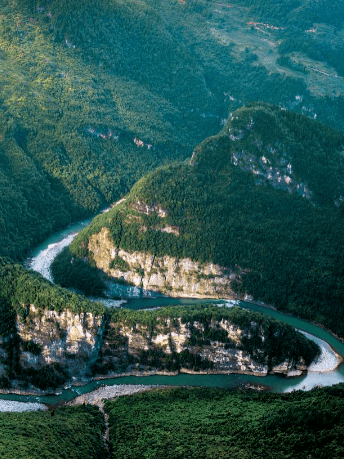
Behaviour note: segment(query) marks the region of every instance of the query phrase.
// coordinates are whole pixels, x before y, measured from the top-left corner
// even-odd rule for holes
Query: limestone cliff
[[[101,342],[103,331],[103,318],[94,316],[90,313],[73,314],[68,309],[60,313],[54,311],[37,309],[31,304],[28,317],[23,323],[18,315],[17,320],[17,332],[23,343],[34,343],[40,352],[35,352],[25,351],[20,353],[20,363],[22,367],[28,368],[32,367],[37,369],[45,365],[58,364],[66,368],[69,373],[79,378],[86,375],[90,366],[97,358]],[[29,350],[31,346],[27,346]]]
[[[180,318],[171,319],[160,317],[155,327],[151,325],[119,323],[111,321],[104,335],[104,341],[95,366],[97,373],[106,373],[120,370],[134,372],[157,370],[171,372],[208,373],[239,373],[264,376],[271,373],[297,376],[307,371],[305,359],[302,355],[297,356],[290,354],[279,360],[273,357],[264,348],[264,343],[270,331],[260,326],[253,321],[249,326],[242,328],[228,320],[224,319],[215,321],[211,320],[209,324],[205,324],[200,321],[185,322]],[[246,343],[250,340],[261,343],[261,349],[255,349]]]
[[[236,294],[231,288],[231,282],[239,276],[223,267],[212,263],[199,263],[187,258],[178,259],[167,255],[159,257],[147,252],[137,251],[130,252],[115,246],[111,239],[109,228],[103,227],[100,232],[91,236],[88,242],[88,248],[97,267],[111,277],[145,289],[163,293],[173,297],[216,298],[236,298]]]
[[[67,310],[60,313],[30,305],[25,318],[18,314],[16,322],[17,338],[12,340],[11,349],[2,342],[0,376],[15,371],[17,376],[12,383],[12,387],[31,388],[56,388],[69,382],[86,382],[96,376],[118,374],[142,374],[162,372],[170,374],[178,372],[201,373],[240,373],[263,376],[272,373],[288,375],[302,374],[307,368],[305,361],[315,357],[309,357],[308,340],[288,326],[283,326],[296,343],[297,353],[292,349],[291,342],[287,344],[282,352],[277,353],[273,350],[280,346],[274,327],[280,327],[276,321],[262,324],[252,319],[251,314],[235,308],[234,312],[216,307],[195,307],[177,310],[169,308],[148,312],[122,310],[116,311],[111,315],[97,316],[87,312],[74,314]],[[8,358],[8,354],[12,355],[12,365]]]

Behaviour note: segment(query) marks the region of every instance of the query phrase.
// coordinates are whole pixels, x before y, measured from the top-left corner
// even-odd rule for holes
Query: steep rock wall
[[[35,386],[37,379],[31,378],[43,378],[47,367],[62,374],[64,379],[59,381],[57,386],[69,382],[86,382],[96,376],[111,376],[111,374],[144,374],[162,372],[172,374],[177,372],[200,373],[241,373],[262,376],[266,376],[269,372],[292,376],[304,373],[307,369],[301,356],[290,361],[286,359],[271,366],[270,356],[264,348],[264,344],[268,331],[253,321],[243,329],[226,319],[216,321],[212,319],[208,322],[194,320],[186,323],[180,318],[157,316],[156,322],[141,322],[124,319],[109,321],[109,317],[95,316],[89,313],[74,314],[67,310],[59,312],[37,308],[30,304],[25,318],[21,315],[17,315],[17,345],[16,352],[19,369],[14,387],[27,387],[28,383]],[[255,357],[248,351],[247,342],[255,333],[255,342],[259,339],[262,344],[261,350],[255,345]],[[0,376],[7,372],[5,347],[0,350]]]
[[[126,371],[137,372],[166,369],[166,360],[174,354],[181,354],[186,351],[195,356],[199,356],[201,361],[207,363],[195,370],[187,365],[183,366],[182,359],[178,371],[192,373],[209,373],[213,374],[222,373],[239,373],[263,376],[270,374],[299,375],[308,370],[301,356],[297,362],[286,360],[269,368],[267,357],[263,362],[254,360],[249,352],[242,349],[242,337],[250,338],[250,331],[245,332],[228,321],[215,322],[210,325],[215,330],[225,330],[231,345],[220,340],[213,340],[204,343],[192,344],[190,339],[196,330],[202,331],[204,327],[201,323],[183,324],[180,319],[172,321],[168,319],[155,328],[153,332],[150,327],[137,325],[133,326],[111,322],[97,361],[99,373],[124,369],[127,364]],[[158,360],[154,357],[154,353],[159,356],[161,368],[154,366]],[[152,360],[147,363],[145,353],[153,355]],[[262,330],[262,336],[264,341],[264,334]]]
[[[239,276],[219,265],[208,263],[201,264],[190,259],[179,259],[169,256],[159,257],[143,252],[129,252],[115,246],[111,240],[109,228],[103,228],[100,232],[91,236],[88,242],[88,248],[92,255],[97,267],[111,277],[123,280],[138,287],[162,293],[174,297],[217,298],[236,298],[236,294],[231,288],[231,282]],[[122,266],[113,266],[113,261],[119,258],[123,261]]]
[[[96,317],[89,313],[74,314],[70,311],[66,310],[61,313],[54,311],[36,309],[34,305],[30,305],[29,314],[24,322],[17,316],[17,328],[18,334],[23,342],[35,343],[40,349],[40,353],[35,353],[28,351],[20,353],[20,363],[24,368],[31,367],[37,369],[45,365],[57,363],[66,368],[69,373],[77,378],[85,376],[89,371],[90,366],[97,358],[101,342],[103,331],[103,321],[102,317]]]

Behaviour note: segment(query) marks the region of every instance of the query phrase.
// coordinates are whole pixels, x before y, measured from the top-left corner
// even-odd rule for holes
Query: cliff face
[[[16,323],[17,327],[17,341],[13,341],[13,350],[6,350],[4,339],[1,356],[0,377],[8,371],[8,353],[16,362],[16,377],[13,383],[14,387],[58,387],[68,382],[86,382],[94,376],[117,374],[143,374],[160,372],[169,373],[183,372],[196,373],[241,373],[262,376],[272,373],[291,375],[300,374],[306,370],[303,357],[285,359],[277,364],[271,364],[270,355],[264,350],[255,350],[255,357],[248,351],[247,342],[254,334],[263,344],[269,332],[253,321],[250,326],[243,329],[226,319],[216,320],[193,320],[186,322],[180,318],[157,317],[154,325],[145,323],[134,322],[123,318],[116,320],[87,313],[74,314],[67,310],[61,313],[35,308],[32,304],[25,319],[18,315]]]
[[[20,365],[25,368],[31,368],[38,369],[46,365],[59,364],[63,367],[71,374],[79,378],[86,375],[90,366],[97,358],[103,334],[103,321],[102,317],[97,317],[89,313],[74,314],[67,310],[61,313],[54,311],[36,309],[34,305],[31,305],[27,319],[23,322],[17,316],[17,332],[23,343],[34,343],[36,352],[30,352],[30,345],[26,346],[27,350],[20,353]]]
[[[131,253],[115,246],[111,239],[109,229],[104,227],[100,232],[91,236],[88,242],[88,249],[91,253],[97,267],[111,277],[123,280],[138,287],[158,292],[174,297],[217,298],[236,298],[236,294],[231,288],[231,282],[238,277],[236,274],[217,264],[207,263],[200,264],[188,258],[180,259],[166,255],[162,257],[155,256],[149,253],[137,251]],[[115,260],[120,260],[116,267],[112,268]]]
[[[337,320],[342,310],[344,283],[340,268],[343,264],[337,249],[337,240],[344,240],[344,233],[340,209],[344,200],[344,182],[343,135],[302,116],[265,103],[256,103],[236,110],[220,133],[204,140],[194,151],[190,161],[161,167],[141,178],[122,201],[105,213],[97,216],[90,225],[78,234],[66,252],[56,259],[56,281],[62,285],[78,287],[79,272],[76,267],[66,282],[63,273],[73,258],[95,265],[108,275],[137,287],[175,297],[242,298],[246,295],[293,313],[297,304],[297,314],[313,321],[321,315],[324,324],[341,336],[344,320]],[[329,282],[342,288],[329,289]],[[113,288],[114,295],[121,296],[120,290]],[[331,228],[324,238],[323,227]],[[319,275],[325,265],[326,275]]]
[[[218,338],[204,340],[195,338],[204,332],[205,325],[197,321],[185,324],[179,319],[170,319],[162,320],[152,332],[151,326],[138,325],[130,326],[125,323],[117,323],[111,322],[104,336],[104,341],[96,363],[97,373],[104,373],[118,370],[134,372],[155,370],[176,371],[191,373],[240,373],[261,376],[265,376],[270,373],[275,373],[287,375],[299,375],[307,370],[303,357],[296,359],[286,359],[277,365],[269,365],[269,356],[260,351],[262,358],[258,361],[243,347],[243,338],[247,339],[251,338],[250,330],[244,330],[227,320],[210,323],[210,327],[215,335],[217,333]],[[266,333],[261,329],[260,339],[264,342]],[[252,323],[253,329],[256,324]]]

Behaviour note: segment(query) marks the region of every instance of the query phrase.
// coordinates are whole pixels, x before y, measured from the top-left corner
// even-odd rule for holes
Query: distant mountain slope
[[[193,148],[204,138],[217,132],[231,111],[245,103],[260,99],[299,111],[338,127],[344,127],[343,82],[330,56],[339,55],[341,44],[341,24],[332,24],[327,15],[317,33],[306,33],[298,22],[297,5],[278,2],[269,8],[256,8],[257,2],[179,2],[175,0],[106,1],[14,0],[0,4],[0,233],[0,253],[20,258],[36,243],[58,226],[62,226],[88,212],[97,212],[101,207],[125,194],[136,180],[150,170],[173,159],[182,160],[190,156]],[[296,39],[302,44],[308,36],[314,40],[306,45],[310,51],[322,43],[321,54],[312,57],[291,53],[287,40]],[[274,17],[279,14],[288,24],[268,24],[262,19]],[[328,7],[319,3],[320,12]],[[288,59],[278,64],[280,57]]]
[[[233,295],[233,290],[240,295],[249,294],[258,299],[329,325],[336,332],[344,336],[343,324],[337,317],[343,317],[344,260],[341,248],[344,240],[343,218],[344,182],[343,133],[306,118],[264,103],[256,103],[236,111],[221,133],[206,140],[196,149],[189,164],[176,164],[158,169],[141,179],[133,188],[124,201],[107,213],[96,217],[89,227],[80,233],[70,246],[70,256],[86,257],[109,275],[167,293],[182,294],[183,282],[176,284],[180,269],[185,269],[184,281],[195,285],[194,294],[200,293],[201,284],[200,277],[208,279],[207,291],[210,296]],[[157,288],[152,287],[152,279],[158,277]],[[71,264],[68,256],[64,263]]]
[[[30,246],[58,225],[65,225],[83,213],[96,211],[107,202],[117,199],[142,173],[162,163],[171,156],[183,158],[194,142],[195,128],[192,133],[184,126],[185,121],[179,108],[163,96],[164,73],[168,67],[166,62],[159,74],[152,61],[144,69],[139,61],[141,36],[125,38],[129,28],[133,32],[135,22],[142,28],[145,22],[136,15],[126,27],[122,17],[124,13],[130,18],[132,13],[123,4],[119,18],[121,38],[114,32],[115,23],[106,34],[109,17],[117,18],[117,11],[107,8],[106,3],[74,4],[51,2],[52,13],[42,12],[45,6],[33,7],[31,2],[20,1],[1,6],[0,59],[0,113],[1,189],[1,231],[4,235],[0,242],[0,253],[13,256],[25,254]],[[191,80],[197,91],[192,93],[211,109],[212,99],[195,69],[188,70],[191,57],[186,51],[179,56],[174,53],[183,71],[173,88],[180,90]],[[119,50],[120,43],[124,43],[119,60],[137,59],[139,68],[134,73],[133,60],[127,63],[124,71],[112,56],[108,57],[116,68],[116,74],[108,68],[103,70],[99,55],[107,56],[107,46]],[[155,50],[161,41],[164,27],[161,22],[145,31],[147,35],[156,33]],[[83,43],[84,49],[69,42],[75,37],[65,31],[68,25]],[[175,49],[174,39],[166,33],[164,48]],[[197,115],[201,133],[205,127],[204,119]],[[8,199],[15,203],[14,210],[8,209]],[[92,28],[88,29],[84,23],[91,18]],[[191,113],[185,117],[191,122],[195,115]],[[149,49],[146,56],[151,52],[156,56],[156,51]],[[149,89],[148,80],[154,81]],[[27,232],[20,231],[24,225]],[[176,98],[174,91],[170,99]]]

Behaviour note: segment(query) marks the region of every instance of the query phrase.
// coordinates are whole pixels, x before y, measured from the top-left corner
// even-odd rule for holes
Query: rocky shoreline
[[[9,400],[0,400],[0,412],[15,412],[34,411],[41,410],[45,411],[48,409],[47,406],[41,403],[35,402],[21,402]]]
[[[174,386],[154,385],[114,385],[110,386],[102,385],[102,386],[93,391],[80,395],[71,401],[66,404],[72,406],[87,404],[96,405],[103,410],[104,400],[113,399],[117,397],[127,395],[131,395],[136,393],[148,391],[173,387]]]

